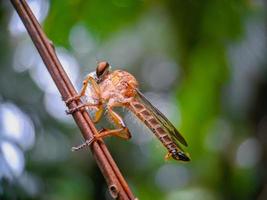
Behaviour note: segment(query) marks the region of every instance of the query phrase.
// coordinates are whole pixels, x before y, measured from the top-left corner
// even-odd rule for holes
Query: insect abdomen
[[[148,128],[152,131],[161,142],[168,150],[170,152],[177,149],[176,145],[174,143],[158,121],[144,105],[138,101],[134,101],[130,103],[130,109],[139,119],[145,123]]]

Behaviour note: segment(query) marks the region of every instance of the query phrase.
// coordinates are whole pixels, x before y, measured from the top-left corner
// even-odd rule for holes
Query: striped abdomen
[[[161,124],[159,120],[156,119],[153,115],[142,103],[137,100],[130,102],[130,106],[129,108],[139,119],[145,123],[148,128],[152,131],[161,142],[168,150],[170,153],[173,152],[177,151],[177,147],[178,148],[174,142],[173,142],[168,134]]]

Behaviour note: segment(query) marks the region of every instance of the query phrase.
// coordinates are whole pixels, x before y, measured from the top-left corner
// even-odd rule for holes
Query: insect
[[[167,159],[171,158],[182,161],[190,161],[189,155],[183,151],[181,144],[187,147],[187,143],[183,137],[166,117],[145,98],[138,88],[138,83],[134,76],[127,72],[122,70],[111,71],[110,66],[107,62],[103,61],[98,63],[95,72],[89,73],[83,83],[82,91],[76,96],[72,97],[66,101],[66,105],[73,101],[81,99],[83,104],[67,111],[68,114],[72,114],[78,110],[87,109],[95,109],[95,115],[92,122],[97,123],[103,115],[105,110],[109,119],[115,126],[117,129],[110,130],[104,129],[94,136],[94,138],[77,147],[73,147],[73,150],[77,150],[82,148],[101,138],[108,136],[116,136],[127,140],[131,138],[131,135],[123,120],[113,109],[115,107],[126,107],[136,115],[155,135],[166,148],[169,151],[165,157]]]

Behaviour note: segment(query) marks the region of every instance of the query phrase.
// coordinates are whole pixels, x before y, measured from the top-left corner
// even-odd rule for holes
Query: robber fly
[[[145,98],[138,88],[138,83],[134,76],[127,72],[122,70],[110,71],[110,65],[105,61],[98,63],[95,72],[89,73],[83,82],[83,86],[80,94],[69,99],[65,102],[68,104],[72,101],[82,99],[83,104],[67,111],[68,114],[74,113],[75,111],[85,109],[95,109],[95,115],[92,122],[96,123],[100,120],[105,110],[110,121],[115,125],[116,129],[112,130],[103,129],[96,134],[93,139],[87,141],[83,144],[77,147],[73,147],[73,150],[77,150],[82,148],[101,138],[108,136],[116,136],[125,139],[130,139],[131,135],[123,120],[113,109],[115,107],[126,107],[131,111],[150,129],[166,148],[169,151],[165,157],[167,159],[172,158],[176,160],[186,161],[190,161],[189,155],[183,151],[180,144],[187,146],[185,139],[183,137],[166,117]]]

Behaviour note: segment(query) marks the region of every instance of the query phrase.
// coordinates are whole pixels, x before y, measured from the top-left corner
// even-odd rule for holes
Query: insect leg
[[[113,111],[111,106],[108,106],[107,109],[108,116],[110,120],[114,123],[117,128],[112,130],[110,130],[106,129],[101,131],[96,135],[95,134],[95,139],[98,139],[103,138],[107,136],[114,136],[119,137],[126,140],[131,138],[131,135],[128,129],[122,119],[117,113]]]
[[[71,149],[72,151],[76,151],[82,149],[87,146],[90,146],[91,145],[94,140],[95,142],[95,138],[90,138],[92,139],[87,140],[83,143],[80,145],[76,147],[72,147]]]
[[[118,133],[126,130],[123,128],[117,128],[119,129],[109,130],[104,129],[100,131],[97,135],[94,135],[94,137],[90,139],[85,141],[85,142],[80,145],[76,147],[72,147],[72,151],[76,151],[82,149],[87,146],[89,146],[95,141],[102,138],[109,136],[115,136],[120,137],[124,139],[129,139],[131,136],[129,132],[127,133],[129,134],[128,137],[123,136],[123,137]],[[126,127],[127,131],[129,130]]]
[[[113,106],[108,106],[107,109],[108,116],[111,122],[113,122],[117,128],[118,129],[112,130],[107,130],[110,131],[110,135],[116,136],[125,139],[130,139],[131,137],[131,135],[129,131],[121,117],[114,111],[112,109]]]
[[[68,110],[66,110],[67,115],[68,114],[72,114],[77,111],[79,110],[79,111],[83,110],[87,108],[93,108],[98,110],[103,108],[99,108],[102,107],[101,104],[83,103],[85,104],[82,104],[78,106]]]
[[[103,110],[103,106],[99,106],[97,109],[96,114],[95,112],[95,116],[92,120],[94,124],[95,123],[99,122],[99,121],[101,118],[103,114],[104,108]]]
[[[101,100],[100,90],[99,86],[96,81],[92,76],[87,76],[85,80],[83,82],[83,86],[81,92],[77,95],[70,98],[65,101],[65,102],[67,105],[71,102],[75,100],[77,100],[81,98],[83,96],[84,96],[89,83],[90,81],[92,85],[92,87],[99,100]]]
[[[77,95],[66,100],[66,104],[68,105],[71,101],[77,100],[84,96],[89,83],[90,82],[91,82],[93,91],[96,96],[97,96],[98,104],[85,103],[78,106],[67,111],[66,112],[67,114],[71,114],[79,110],[83,109],[87,107],[91,107],[97,110],[95,115],[95,119],[92,121],[95,123],[99,121],[103,113],[102,101],[101,94],[99,86],[96,81],[92,76],[87,76],[87,77],[83,82],[83,86],[81,91],[80,94]]]
[[[110,130],[105,129],[101,130],[98,134],[94,135],[94,138],[87,140],[82,144],[76,147],[72,147],[72,151],[80,150],[81,149],[87,146],[89,146],[95,141],[102,138],[109,136],[114,136],[119,137],[123,139],[127,140],[131,138],[131,135],[128,129],[122,119],[117,113],[112,110],[112,106],[108,106],[107,109],[108,117],[109,117],[111,121],[115,122],[114,123],[117,127],[116,129]],[[98,116],[99,114],[96,114],[96,119],[94,120],[98,120]],[[98,112],[103,112],[103,107],[101,106],[102,111],[100,111]],[[101,114],[102,115],[102,113]]]
[[[168,152],[165,156],[164,158],[165,160],[169,160],[172,156],[171,157],[171,153]]]

